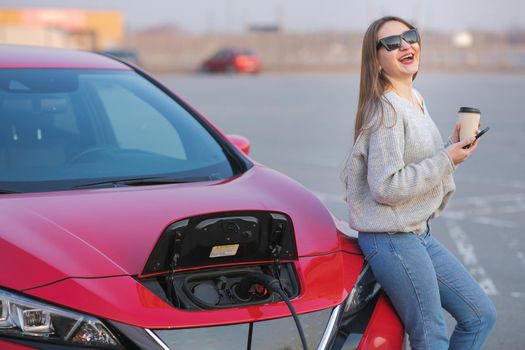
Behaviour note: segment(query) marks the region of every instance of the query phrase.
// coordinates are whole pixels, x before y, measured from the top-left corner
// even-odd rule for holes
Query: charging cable
[[[260,273],[252,273],[242,278],[242,279],[239,283],[235,285],[234,291],[240,298],[249,299],[251,295],[251,289],[253,285],[260,284],[270,291],[277,293],[287,305],[294,319],[303,346],[303,350],[308,350],[305,336],[297,314],[293,306],[285,292],[281,289],[279,280],[271,276]]]

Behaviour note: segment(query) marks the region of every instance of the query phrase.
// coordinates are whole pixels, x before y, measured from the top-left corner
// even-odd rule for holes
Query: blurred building
[[[19,44],[74,48],[89,50],[105,50],[117,47],[121,44],[124,34],[124,22],[122,13],[118,11],[103,11],[72,9],[30,9],[26,8],[14,9],[0,8],[0,43],[9,44]]]
[[[123,46],[135,49],[140,55],[144,68],[157,72],[188,72],[197,70],[202,61],[222,48],[248,48],[255,52],[262,62],[263,71],[338,71],[345,70],[358,71],[360,66],[363,32],[288,32],[280,30],[250,30],[243,33],[208,33],[202,34],[190,33],[168,27],[160,27],[154,29],[128,33]],[[525,44],[519,44],[517,39],[510,43],[505,32],[488,32],[462,31],[455,33],[424,31],[422,35],[423,45],[422,69],[463,71],[468,70],[490,70],[525,69]]]

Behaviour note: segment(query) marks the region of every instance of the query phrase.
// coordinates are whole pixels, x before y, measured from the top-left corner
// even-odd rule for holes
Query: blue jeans
[[[377,280],[392,302],[407,331],[412,349],[456,349],[465,350],[482,349],[496,320],[496,312],[493,303],[475,280],[453,254],[432,237],[428,228],[424,233],[417,235],[413,233],[367,233],[359,232],[359,244]],[[457,324],[449,341],[442,307],[456,319]]]

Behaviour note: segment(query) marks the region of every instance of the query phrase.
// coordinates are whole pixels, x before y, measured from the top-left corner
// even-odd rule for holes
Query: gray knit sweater
[[[362,132],[356,140],[347,164],[347,199],[349,207],[349,223],[354,230],[365,232],[412,232],[419,233],[425,229],[427,219],[439,216],[456,189],[452,175],[455,167],[445,148],[440,134],[424,105],[424,113],[405,99],[392,92],[386,92],[382,98],[389,101],[395,109],[395,114],[389,106],[385,107],[384,123],[377,128]]]

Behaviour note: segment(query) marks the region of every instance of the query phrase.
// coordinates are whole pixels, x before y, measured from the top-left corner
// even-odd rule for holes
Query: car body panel
[[[9,201],[5,197],[0,203],[0,218],[1,222],[0,245],[3,261],[0,265],[0,285],[17,290],[22,290],[40,285],[46,284],[72,276],[97,276],[120,275],[126,273],[122,269],[88,243],[64,228],[35,212],[16,204],[7,205]]]
[[[0,69],[29,68],[58,68],[65,69],[69,68],[76,69],[102,69],[125,70],[131,70],[130,67],[122,63],[99,54],[73,50],[59,50],[51,48],[41,47],[32,47],[12,45],[2,45],[1,49],[2,53],[0,61]]]
[[[292,217],[295,231],[301,233],[297,246],[299,256],[322,254],[337,251],[339,244],[332,219],[322,202],[292,179],[264,166],[255,166],[242,175],[229,181],[152,186],[146,187],[98,189],[42,193],[3,195],[0,204],[0,249],[10,257],[0,268],[0,285],[19,290],[31,288],[71,276],[78,277],[99,277],[125,274],[136,275],[141,273],[150,253],[164,229],[172,222],[196,215],[215,212],[246,210],[267,210],[286,213]],[[318,233],[323,232],[325,236],[319,240]],[[15,276],[11,271],[19,271]]]
[[[378,350],[403,349],[404,331],[403,325],[395,312],[391,303],[384,293],[382,292],[380,296],[370,320],[369,324],[365,332],[357,350]]]
[[[98,279],[88,279],[72,278],[25,292],[30,295],[84,312],[97,315],[111,320],[151,329],[170,328],[197,327],[238,323],[289,316],[290,312],[284,302],[209,311],[191,311],[176,309],[159,298],[132,277],[126,276]],[[361,269],[362,256],[339,252],[333,254],[311,257],[300,258],[297,265],[299,276],[309,276],[301,280],[302,292],[293,302],[298,313],[311,312],[335,306],[343,302],[348,295]],[[339,276],[349,276],[343,280]]]
[[[23,345],[17,344],[11,342],[5,341],[0,340],[0,349],[5,350],[36,350],[36,348]]]

